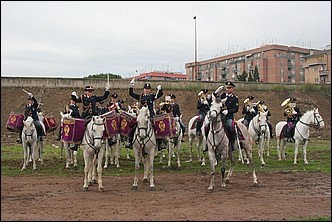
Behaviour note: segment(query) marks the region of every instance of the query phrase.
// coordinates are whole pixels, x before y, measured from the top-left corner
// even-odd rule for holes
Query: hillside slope
[[[240,109],[236,116],[236,120],[244,116],[241,113],[244,99],[249,95],[255,96],[254,101],[264,100],[270,111],[272,113],[271,120],[274,126],[277,122],[286,120],[283,114],[283,109],[280,105],[287,97],[296,97],[298,101],[297,104],[300,108],[302,113],[313,108],[319,108],[319,111],[326,125],[324,130],[317,130],[311,127],[311,137],[315,137],[320,136],[325,139],[331,139],[331,96],[314,93],[305,94],[298,91],[282,92],[278,93],[270,91],[237,91],[236,88],[234,94],[239,97],[240,105]],[[5,127],[11,111],[19,112],[23,112],[24,107],[27,102],[27,94],[23,92],[21,87],[1,87],[1,144],[14,144],[19,134],[10,132]],[[77,94],[84,94],[84,89],[64,88],[59,89],[38,87],[28,87],[24,89],[33,93],[39,102],[43,103],[42,108],[45,115],[53,115],[59,125],[60,122],[60,116],[59,112],[64,109],[65,104],[69,103],[71,92],[76,90]],[[193,90],[186,91],[178,90],[173,91],[169,90],[164,90],[164,96],[157,101],[156,105],[160,103],[166,95],[172,93],[176,95],[176,102],[180,104],[181,111],[183,115],[182,119],[187,126],[189,119],[197,114],[196,104],[197,100],[197,92]],[[114,91],[110,89],[111,94],[116,93],[125,101],[125,106],[134,104],[135,100],[128,95],[128,89],[118,90]],[[57,130],[53,133],[48,134],[46,141],[53,144],[55,135]],[[103,90],[96,90],[95,94],[99,96],[103,94]],[[133,92],[140,93],[142,89],[135,89]],[[185,140],[188,140],[186,135]],[[110,100],[108,98],[106,102]]]

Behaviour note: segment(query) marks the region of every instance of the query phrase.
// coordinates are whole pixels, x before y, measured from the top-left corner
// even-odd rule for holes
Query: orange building
[[[234,81],[238,80],[237,76],[246,71],[248,75],[254,76],[255,67],[257,67],[259,75],[260,81],[264,82],[279,83],[305,83],[306,82],[304,63],[306,56],[313,55],[316,53],[321,53],[325,50],[310,49],[297,47],[272,44],[273,45],[263,45],[257,48],[236,53],[202,61],[197,62],[196,67],[194,62],[186,63],[185,66],[187,79],[193,81],[217,81],[224,82],[229,80]],[[330,79],[330,72],[327,78],[325,75],[324,79]]]

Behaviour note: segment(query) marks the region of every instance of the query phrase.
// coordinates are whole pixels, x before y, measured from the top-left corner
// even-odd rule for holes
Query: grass
[[[278,162],[276,146],[276,140],[270,141],[270,156],[263,156],[266,164],[264,167],[261,166],[256,145],[253,146],[253,156],[256,172],[291,172],[295,171],[322,172],[331,173],[331,147],[330,140],[311,139],[307,147],[307,157],[309,164],[305,165],[303,161],[303,155],[302,148],[299,149],[298,160],[298,165],[293,165],[294,153],[294,144],[287,143],[286,154],[286,160]],[[84,171],[82,150],[78,150],[78,168],[65,169],[65,158],[60,159],[60,149],[49,144],[45,144],[43,157],[45,165],[41,166],[38,161],[38,170],[32,171],[31,162],[28,166],[27,170],[23,172],[20,171],[23,163],[23,152],[22,145],[17,145],[9,147],[1,147],[1,174],[14,176],[21,175],[30,175],[31,173],[41,175],[64,176],[76,176],[81,177]],[[191,173],[204,172],[208,173],[210,169],[208,157],[206,154],[206,166],[201,166],[201,162],[198,163],[196,143],[193,148],[193,162],[186,162],[189,158],[189,142],[183,142],[181,148],[181,163],[182,167],[178,169],[175,157],[172,161],[170,169],[165,169],[167,162],[167,158],[163,158],[163,163],[159,164],[160,156],[155,157],[155,173]],[[108,175],[112,176],[119,175],[134,175],[134,159],[132,149],[130,152],[130,160],[125,159],[126,149],[121,149],[120,168],[117,168],[113,165],[109,165],[107,169],[103,170],[103,175]],[[250,172],[250,169],[247,165],[237,162],[235,166],[234,172]],[[237,160],[239,153],[238,150],[235,154]],[[142,165],[140,170],[143,171]],[[220,170],[219,166],[216,170]]]

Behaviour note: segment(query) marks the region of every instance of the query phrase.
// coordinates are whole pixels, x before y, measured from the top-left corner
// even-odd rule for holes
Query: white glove
[[[110,87],[110,85],[108,83],[106,86],[106,91],[109,91]]]
[[[158,84],[157,89],[157,90],[161,90],[162,89],[160,84],[159,86]]]
[[[254,113],[255,112],[254,108],[250,108],[252,109],[248,110],[252,113]]]
[[[177,116],[176,118],[175,116],[175,121],[177,121],[178,122],[180,118]]]
[[[228,114],[228,110],[224,110],[223,109],[222,114],[227,115]]]
[[[32,93],[28,93],[29,97],[32,98],[33,97]]]
[[[77,96],[75,90],[74,93],[73,91],[71,95],[76,97]]]
[[[215,89],[215,94],[216,94],[222,91],[224,86],[220,86],[216,91]]]
[[[208,105],[208,101],[206,100],[204,100],[203,104],[204,104]]]
[[[292,114],[295,115],[298,113],[295,111],[293,111]]]
[[[135,76],[131,81],[130,83],[133,88],[135,81]]]
[[[249,112],[250,111],[250,107],[248,106],[246,106],[246,111]]]

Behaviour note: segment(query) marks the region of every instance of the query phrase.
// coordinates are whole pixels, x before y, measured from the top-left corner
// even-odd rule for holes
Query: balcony
[[[319,76],[326,76],[330,75],[330,70],[319,70]]]

